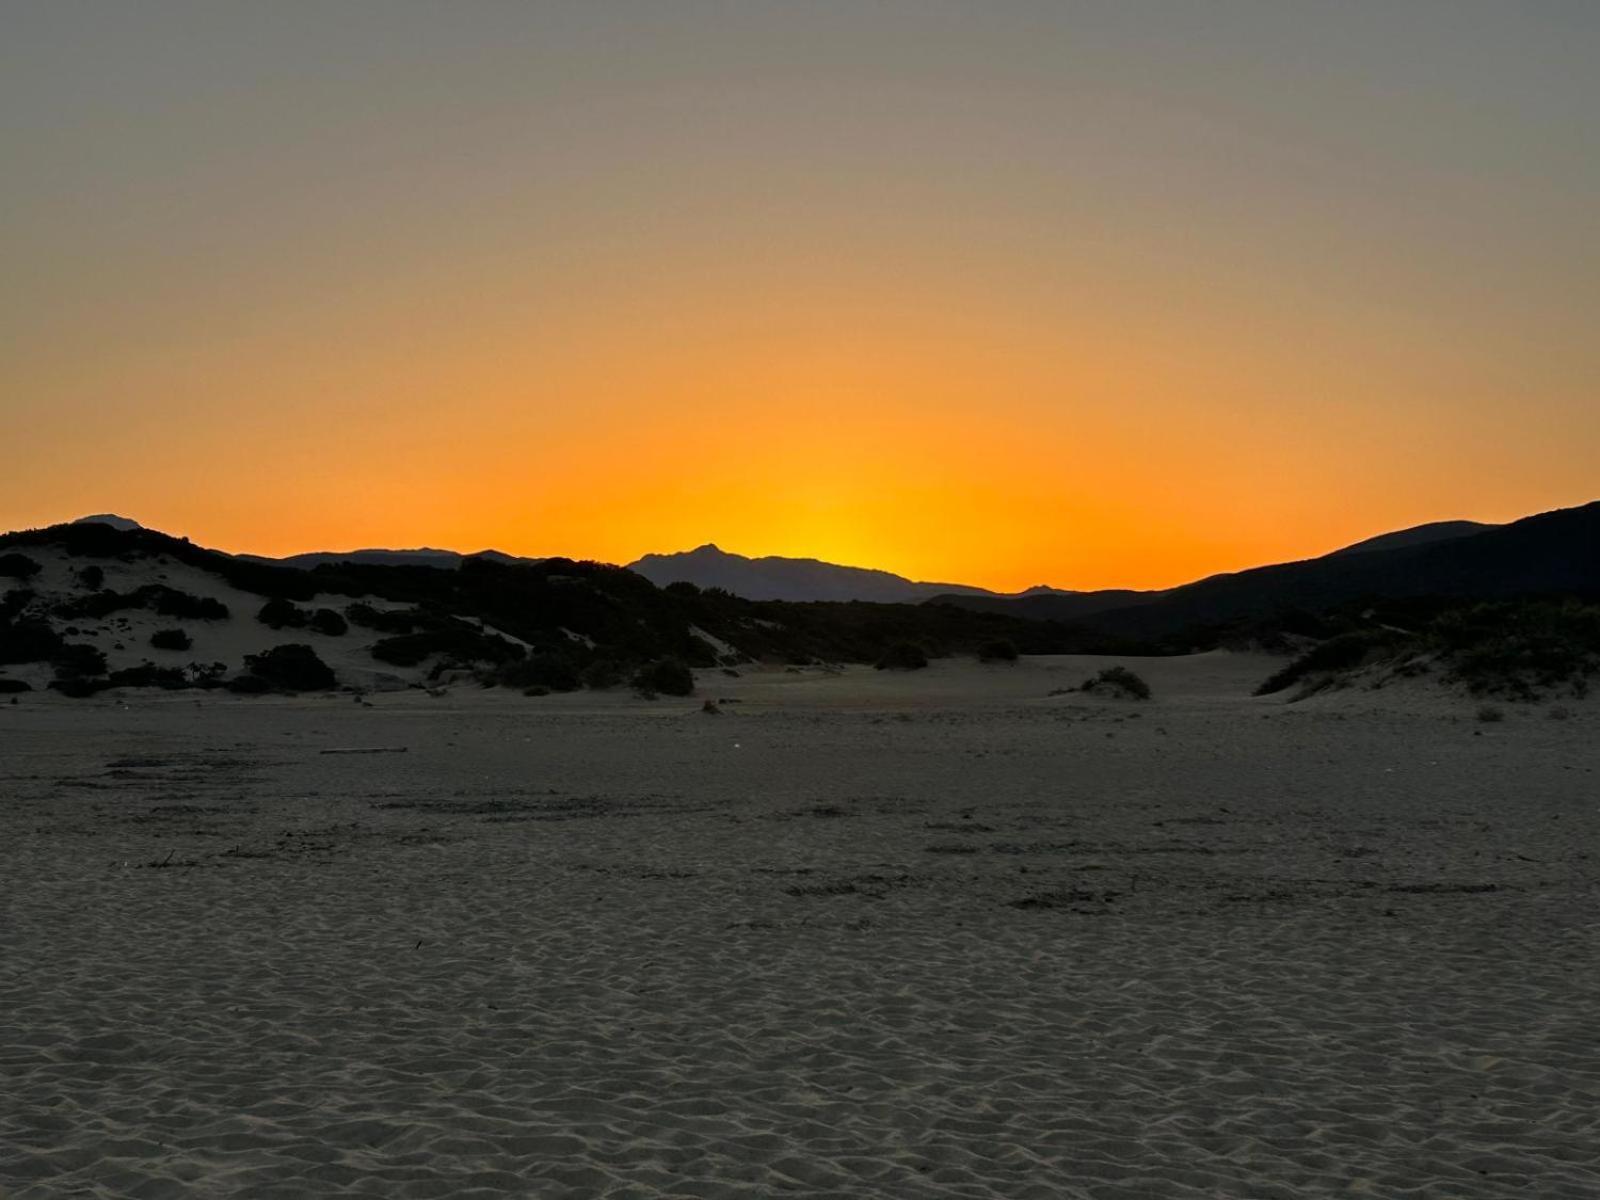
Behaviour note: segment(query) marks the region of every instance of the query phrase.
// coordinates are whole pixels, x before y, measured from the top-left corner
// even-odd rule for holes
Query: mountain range
[[[814,559],[772,556],[749,557],[725,551],[710,543],[689,551],[669,554],[647,554],[627,566],[660,586],[682,581],[704,588],[719,588],[748,599],[798,601],[866,601],[882,603],[918,603],[935,597],[955,595],[999,598],[1005,594],[969,585],[914,581],[888,571],[839,565]],[[1040,586],[1015,595],[1062,594],[1056,589]]]
[[[888,572],[795,558],[742,556],[708,544],[683,553],[646,555],[627,567],[658,586],[682,582],[756,601],[867,601],[883,604],[939,604],[1013,618],[1081,624],[1103,635],[1139,642],[1244,622],[1292,610],[1317,612],[1369,598],[1398,599],[1429,597],[1485,599],[1538,594],[1600,595],[1600,501],[1496,526],[1468,521],[1435,522],[1372,537],[1312,559],[1217,575],[1158,592],[1115,589],[1081,592],[1041,587],[1009,595],[965,585],[915,581]],[[310,569],[342,565],[459,568],[464,561],[483,560],[510,566],[542,562],[491,551],[471,556],[445,550],[423,548],[306,553],[278,559],[239,555],[246,562]],[[82,519],[126,529],[139,527],[126,518],[103,515]]]

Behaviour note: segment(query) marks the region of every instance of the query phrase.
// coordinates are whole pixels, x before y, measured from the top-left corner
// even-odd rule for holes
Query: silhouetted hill
[[[1088,592],[1048,591],[1031,591],[1015,595],[942,593],[929,599],[930,604],[955,606],[970,610],[1021,616],[1034,620],[1078,622],[1104,612],[1145,605],[1162,597],[1165,592],[1122,589],[1108,589]]]
[[[1099,593],[1068,597],[1037,597],[994,602],[957,597],[943,598],[946,603],[1044,620],[1077,621],[1111,636],[1139,640],[1187,636],[1197,645],[1215,639],[1217,630],[1290,612],[1317,613],[1364,600],[1435,598],[1450,600],[1493,600],[1519,597],[1565,595],[1588,597],[1600,595],[1600,501],[1580,507],[1543,514],[1477,532],[1351,552],[1347,550],[1314,559],[1215,576],[1160,593],[1138,593],[1135,603],[1091,609]]]
[[[493,550],[485,550],[473,554],[423,547],[412,549],[392,549],[368,548],[339,552],[332,551],[308,552],[277,558],[246,554],[235,556],[250,561],[308,569],[342,563],[395,566],[421,566],[455,570],[467,558],[480,558],[504,563],[531,562],[538,560],[521,558]]]
[[[1429,523],[1366,539],[1332,552],[1326,557],[1400,548],[1450,540],[1483,532],[1500,526],[1477,522],[1461,520]]]
[[[630,569],[663,586],[675,582],[688,582],[702,588],[719,588],[746,599],[798,601],[866,601],[884,603],[915,603],[945,594],[976,596],[997,595],[985,589],[963,585],[917,582],[886,571],[833,564],[814,559],[772,556],[753,558],[726,552],[711,543],[689,551],[670,554],[649,554],[628,565]]]

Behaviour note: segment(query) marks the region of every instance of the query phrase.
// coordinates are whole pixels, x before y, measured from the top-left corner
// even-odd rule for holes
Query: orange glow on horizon
[[[742,554],[804,556],[995,589],[1173,586],[1208,574],[1314,555],[1380,532],[1440,519],[1502,520],[1594,499],[1600,451],[1594,236],[1592,13],[1487,6],[1452,21],[1448,46],[1423,8],[1342,6],[910,5],[849,6],[340,6],[25,6],[12,23],[4,93],[6,289],[0,295],[0,413],[7,445],[0,528],[112,511],[210,546],[261,553],[415,545],[620,561],[712,542]]]

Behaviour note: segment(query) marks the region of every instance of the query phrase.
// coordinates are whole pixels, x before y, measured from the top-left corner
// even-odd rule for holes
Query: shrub
[[[0,678],[0,694],[11,694],[32,691],[31,685],[27,681],[5,678]]]
[[[1083,692],[1116,695],[1138,700],[1147,700],[1151,698],[1152,692],[1147,682],[1128,668],[1118,665],[1103,669],[1084,683],[1081,688]]]
[[[104,569],[97,565],[89,565],[77,571],[77,576],[81,585],[91,591],[98,591],[104,586]]]
[[[168,690],[179,690],[192,686],[189,678],[181,668],[165,668],[146,663],[134,667],[126,668],[111,672],[107,681],[110,687],[157,687]]]
[[[1015,644],[1006,638],[987,642],[980,646],[978,653],[979,661],[988,662],[1016,662],[1020,656]]]
[[[1259,696],[1280,692],[1310,674],[1347,670],[1362,665],[1371,656],[1393,644],[1394,636],[1384,631],[1362,631],[1337,636],[1317,645],[1271,676],[1256,688],[1253,694]]]
[[[7,590],[0,598],[0,628],[10,622],[22,613],[33,599],[35,594],[30,589],[19,588]]]
[[[488,634],[470,624],[452,621],[437,628],[383,639],[372,645],[370,652],[375,659],[397,666],[416,666],[433,654],[447,654],[462,662],[506,663],[521,657],[523,652],[519,646],[496,635]]]
[[[557,653],[538,653],[500,665],[488,675],[487,681],[495,685],[519,688],[564,692],[577,690],[581,685],[579,673],[571,662]]]
[[[899,642],[890,646],[880,657],[875,664],[876,670],[914,670],[926,668],[929,664],[927,656],[922,647],[912,642]]]
[[[1428,638],[1442,647],[1450,667],[1449,678],[1476,694],[1494,694],[1516,699],[1533,699],[1545,691],[1567,686],[1575,696],[1587,693],[1588,678],[1600,672],[1600,606],[1569,602],[1561,603],[1537,602],[1518,604],[1487,604],[1441,614],[1427,629]]]
[[[49,660],[62,649],[64,644],[60,635],[46,621],[26,620],[0,626],[0,663],[25,663]]]
[[[41,570],[40,563],[24,555],[15,553],[0,554],[0,577],[8,577],[21,580],[30,578]]]
[[[157,585],[139,589],[139,593],[152,595],[154,611],[159,615],[183,619],[224,620],[229,619],[230,611],[225,603],[210,597],[200,597]]]
[[[614,660],[602,658],[591,662],[581,673],[582,684],[587,688],[595,690],[603,690],[618,686],[624,681],[625,674],[621,665]]]
[[[50,657],[57,678],[68,679],[104,675],[107,664],[105,654],[93,646],[82,644],[64,644]]]
[[[345,618],[332,608],[318,608],[310,617],[310,628],[315,632],[330,636],[342,636],[347,632],[349,627]]]
[[[1476,711],[1476,719],[1481,723],[1498,723],[1503,721],[1505,714],[1500,708],[1492,705],[1483,705]]]
[[[257,614],[257,621],[275,630],[286,628],[304,628],[309,622],[309,615],[290,602],[281,598],[274,598],[265,603]]]
[[[333,672],[308,645],[293,643],[278,646],[258,654],[246,656],[244,661],[247,673],[265,681],[270,688],[287,691],[303,691],[326,690],[335,686],[336,680]]]
[[[184,630],[176,628],[159,630],[153,633],[150,638],[150,644],[153,648],[180,651],[189,650],[192,646],[192,639]]]
[[[694,677],[689,668],[679,660],[671,658],[663,658],[647,665],[639,670],[632,679],[632,687],[642,695],[651,696],[658,694],[681,696],[692,695],[694,688]]]
[[[158,584],[148,584],[128,593],[119,593],[113,590],[103,590],[55,605],[53,610],[57,615],[68,618],[102,618],[120,610],[152,609],[160,615],[183,619],[222,620],[230,615],[226,605],[212,598],[195,596]]]
[[[391,634],[405,634],[413,632],[419,624],[424,623],[423,615],[417,609],[389,611],[380,610],[364,602],[357,602],[346,606],[344,613],[351,624]]]
[[[106,678],[75,677],[53,679],[48,687],[70,698],[87,698],[112,686]]]

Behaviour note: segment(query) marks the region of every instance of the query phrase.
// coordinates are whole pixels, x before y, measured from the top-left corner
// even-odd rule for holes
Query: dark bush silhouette
[[[926,668],[929,664],[927,655],[921,646],[911,642],[899,642],[890,646],[875,663],[875,668],[879,670],[914,670]]]
[[[581,678],[575,665],[566,657],[553,653],[535,653],[526,657],[502,664],[489,673],[487,680],[496,685],[523,689],[542,688],[548,691],[567,692],[577,690],[581,685]]]
[[[1386,631],[1358,631],[1337,636],[1314,647],[1275,673],[1255,689],[1254,695],[1261,696],[1279,692],[1310,675],[1352,669],[1392,647],[1396,638]]]
[[[50,659],[56,675],[49,687],[73,698],[84,698],[111,686],[104,676],[107,665],[105,655],[94,647],[81,644],[63,644]]]
[[[289,601],[276,597],[264,604],[257,614],[257,621],[275,630],[286,628],[304,628],[309,622],[309,614]]]
[[[619,686],[625,680],[625,673],[621,664],[610,658],[599,658],[587,665],[580,674],[584,687],[594,690],[603,690]]]
[[[30,578],[41,570],[40,563],[24,555],[16,553],[0,554],[0,576],[24,580]]]
[[[1001,662],[1014,663],[1019,659],[1019,653],[1015,643],[1006,638],[987,642],[980,646],[978,654],[980,661],[987,662]]]
[[[678,659],[664,658],[644,666],[633,676],[632,687],[641,694],[650,697],[657,695],[688,696],[694,692],[694,678],[690,669]]]
[[[370,653],[380,661],[399,666],[415,666],[434,654],[447,655],[460,662],[508,663],[522,656],[523,650],[513,643],[463,622],[451,622],[434,629],[382,639],[372,646]]]
[[[92,591],[98,591],[104,586],[104,569],[97,565],[90,565],[80,569],[77,573],[77,578],[82,586]]]
[[[330,636],[343,636],[349,629],[346,619],[333,609],[327,608],[319,608],[310,617],[310,628],[315,632]]]
[[[211,597],[197,597],[177,590],[156,585],[151,587],[138,589],[142,593],[153,590],[154,602],[152,606],[157,614],[183,619],[216,620],[227,620],[231,612],[224,603]]]
[[[82,644],[64,644],[50,658],[58,677],[81,677],[103,675],[107,667],[107,661],[104,653],[93,646]]]
[[[158,584],[147,584],[127,593],[105,590],[59,603],[52,610],[56,615],[67,618],[102,618],[118,611],[152,609],[160,615],[183,619],[221,620],[229,618],[229,611],[226,605],[212,598],[195,596]]]
[[[1080,689],[1085,692],[1119,696],[1139,700],[1151,699],[1152,692],[1147,682],[1128,668],[1118,665],[1103,669],[1084,683]]]
[[[0,694],[10,694],[26,692],[33,690],[28,681],[0,677]]]
[[[1302,680],[1311,680],[1296,699],[1339,680],[1339,675],[1369,667],[1374,685],[1435,672],[1446,682],[1463,685],[1470,693],[1528,701],[1556,691],[1585,696],[1600,668],[1600,606],[1579,601],[1538,601],[1477,604],[1424,611],[1410,632],[1391,626],[1348,632],[1317,645],[1257,687],[1256,695],[1272,694]]]
[[[326,690],[336,686],[335,673],[321,660],[309,645],[291,643],[278,646],[258,654],[245,656],[246,673],[264,681],[273,689],[292,692]]]
[[[25,663],[49,660],[62,650],[64,643],[60,635],[46,622],[34,620],[25,620],[0,625],[0,663]]]
[[[81,677],[73,676],[53,679],[47,687],[71,698],[78,699],[92,696],[112,686],[108,680],[102,677]]]
[[[150,638],[150,645],[155,648],[160,649],[182,651],[190,649],[192,645],[192,638],[182,629],[173,628],[160,630],[153,633]]]
[[[9,589],[0,598],[0,627],[12,621],[22,613],[35,597],[35,593],[28,588]]]
[[[169,690],[180,690],[194,686],[191,680],[182,668],[157,667],[153,664],[146,663],[139,666],[112,671],[108,677],[108,685],[112,687],[153,687]]]
[[[426,617],[417,609],[391,610],[380,610],[364,602],[349,604],[345,609],[345,615],[351,624],[391,634],[404,634],[414,632],[419,624],[427,623]]]

